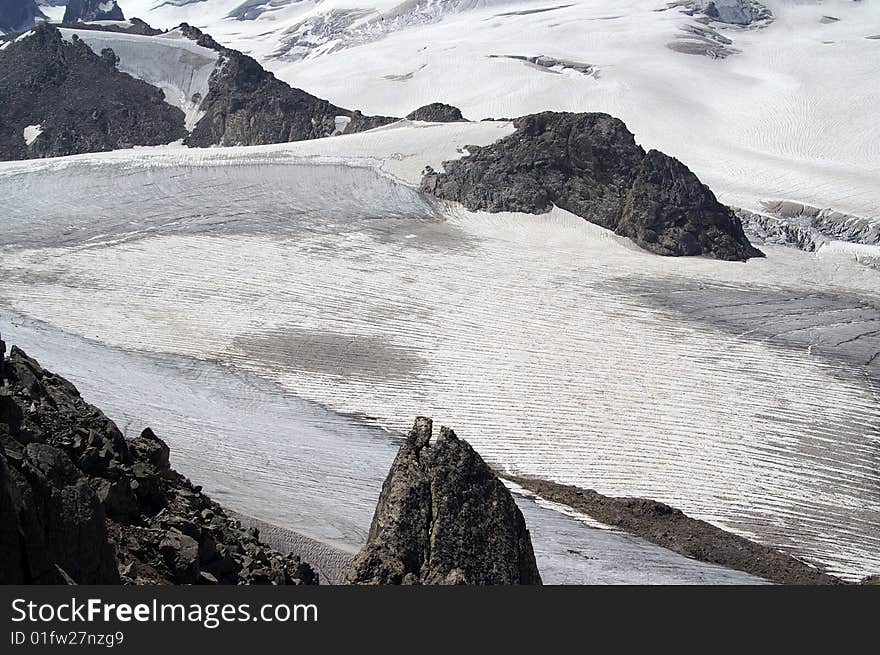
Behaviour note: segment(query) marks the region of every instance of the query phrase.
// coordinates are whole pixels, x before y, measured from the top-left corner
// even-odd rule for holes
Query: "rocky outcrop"
[[[162,91],[117,70],[115,54],[108,48],[98,55],[78,38],[66,42],[56,28],[43,23],[26,36],[8,45],[0,54],[0,159],[20,159],[66,155],[143,145],[165,144],[185,137],[184,115],[181,110],[166,103]]]
[[[543,213],[556,206],[631,239],[646,250],[666,256],[705,255],[726,260],[741,260],[763,256],[747,239],[738,218],[681,162],[656,150],[644,152],[621,120],[602,113],[567,113],[545,112],[516,119],[517,132],[486,147],[468,146],[468,157],[444,163],[445,173],[426,169],[421,189],[440,198],[459,202],[471,210]]]
[[[341,108],[299,89],[291,87],[266,70],[255,60],[237,51],[220,46],[213,38],[184,23],[180,28],[185,35],[203,46],[220,51],[220,61],[209,81],[209,91],[199,109],[205,113],[186,140],[187,145],[201,147],[216,145],[258,145],[312,139],[338,134],[358,132],[390,123],[398,119],[381,116],[365,116],[360,112]]]
[[[356,558],[349,577],[356,584],[541,584],[529,534],[522,515],[506,488],[468,443],[458,439],[452,430],[443,426],[437,439],[432,442],[432,421],[420,416],[400,450],[384,483],[366,545]]]
[[[115,425],[96,408],[86,403],[71,383],[45,369],[14,346],[8,359],[0,358],[0,526],[0,583],[157,584],[299,584],[317,583],[315,571],[295,557],[284,556],[259,542],[257,530],[248,531],[184,477],[170,467],[168,446],[148,428],[134,439],[126,439]],[[0,354],[6,347],[0,340]]]
[[[458,108],[444,103],[435,102],[421,107],[415,110],[406,116],[407,120],[415,121],[436,122],[462,122],[466,121],[461,112]]]
[[[692,0],[685,4],[688,12],[692,14],[700,14],[712,21],[739,26],[746,26],[761,22],[772,21],[773,15],[768,8],[754,0]]]
[[[0,34],[18,32],[26,30],[32,27],[40,20],[46,20],[46,16],[42,13],[34,0],[0,0]]]
[[[65,23],[73,23],[97,21],[124,21],[125,19],[123,12],[115,0],[68,0],[62,22]]]

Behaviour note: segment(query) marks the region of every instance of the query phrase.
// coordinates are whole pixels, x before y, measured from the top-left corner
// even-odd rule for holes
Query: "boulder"
[[[443,427],[437,439],[432,442],[432,421],[420,416],[400,449],[383,486],[366,545],[354,561],[349,578],[354,584],[542,584],[525,520],[508,490],[467,442],[458,439],[451,429]]]
[[[435,102],[421,107],[415,110],[406,116],[407,120],[415,121],[436,122],[466,122],[459,108],[443,103]]]

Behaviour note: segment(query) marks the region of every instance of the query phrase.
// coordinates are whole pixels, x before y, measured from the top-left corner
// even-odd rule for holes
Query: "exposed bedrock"
[[[0,0],[0,34],[14,32],[22,31],[33,27],[38,20],[45,20],[46,16],[42,13],[34,0]]]
[[[286,584],[317,583],[315,572],[296,557],[284,556],[259,542],[257,532],[244,530],[196,486],[169,467],[169,447],[148,428],[137,438],[126,439],[115,424],[94,407],[85,402],[70,382],[41,368],[37,362],[13,346],[10,356],[0,360],[0,584],[16,583],[141,584],[256,584],[263,583]],[[0,354],[6,347],[0,340]]]
[[[459,108],[439,102],[435,102],[418,108],[406,116],[406,120],[433,122],[462,122],[466,121]]]
[[[420,416],[397,455],[383,486],[366,545],[356,558],[349,576],[351,582],[357,584],[541,584],[529,533],[523,517],[507,489],[468,443],[458,439],[451,429],[442,427],[437,438],[432,441],[432,421]]]
[[[44,24],[35,28],[30,35],[7,46],[0,55],[0,159],[19,159],[56,156],[103,151],[140,145],[155,145],[169,143],[185,136],[184,113],[166,103],[161,90],[117,70],[115,53],[109,48],[98,54],[80,40],[65,41],[55,27]]]
[[[115,0],[68,0],[62,22],[65,23],[72,23],[98,21],[121,21],[125,20],[124,14]]]
[[[681,162],[658,151],[643,151],[621,120],[602,113],[568,113],[546,112],[522,117],[515,121],[517,132],[486,147],[468,146],[469,155],[459,160],[444,162],[445,173],[427,169],[422,181],[422,190],[443,199],[458,201],[471,210],[543,213],[557,206],[630,239],[647,250],[662,255],[705,255],[725,260],[743,260],[764,255],[750,244],[737,217]]]
[[[382,116],[365,116],[360,111],[341,108],[297,88],[291,87],[263,68],[256,60],[239,52],[222,46],[196,28],[183,23],[180,28],[185,35],[199,44],[220,52],[221,58],[209,81],[209,92],[199,107],[205,114],[186,140],[187,145],[201,147],[216,145],[258,145],[320,138],[337,134],[362,131],[390,123],[399,119]]]
[[[684,4],[691,13],[701,14],[713,21],[732,25],[747,26],[759,22],[772,20],[773,14],[768,8],[754,0],[694,0]]]

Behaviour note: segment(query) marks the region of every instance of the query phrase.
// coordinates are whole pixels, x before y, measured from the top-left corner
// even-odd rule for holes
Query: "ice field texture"
[[[216,364],[184,358],[121,352],[5,311],[0,316],[0,333],[16,335],[16,342],[32,353],[41,352],[41,363],[57,370],[65,369],[87,399],[103,408],[130,435],[151,424],[172,446],[172,465],[192,475],[212,497],[229,507],[266,519],[354,554],[364,544],[382,482],[400,443],[385,431],[303,401],[258,378]],[[689,559],[629,535],[595,527],[523,497],[516,498],[527,520],[543,579],[547,584],[761,584],[760,578]]]
[[[432,100],[457,105],[469,119],[512,117],[541,110],[604,111],[623,119],[640,144],[680,158],[725,202],[754,214],[766,259],[739,263],[656,257],[560,209],[542,216],[473,213],[427,199],[415,191],[423,170],[514,132],[510,121],[440,124],[402,122],[360,134],[271,146],[194,150],[173,146],[0,164],[3,216],[0,234],[0,333],[79,385],[88,398],[133,432],[148,424],[170,442],[175,465],[228,506],[352,551],[363,542],[379,489],[401,435],[419,413],[451,426],[498,469],[597,489],[604,494],[652,497],[734,532],[771,544],[851,580],[880,572],[880,121],[880,2],[766,0],[773,18],[742,26],[702,20],[660,0],[439,0],[401,3],[397,0],[174,0],[120,0],[124,13],[165,29],[186,21],[254,57],[286,82],[342,106],[399,117]],[[545,582],[746,582],[750,577],[700,564],[521,497]],[[218,55],[172,33],[154,38],[76,30],[92,48],[113,47],[122,70],[160,87],[194,126]],[[704,55],[706,39],[719,47]]]
[[[418,413],[455,427],[491,463],[504,470],[595,488],[604,494],[648,496],[855,578],[880,568],[880,500],[878,496],[880,272],[844,250],[807,253],[784,247],[766,246],[767,259],[738,264],[700,258],[656,258],[560,209],[543,216],[471,213],[429,202],[387,172],[390,166],[404,177],[447,153],[429,155],[433,143],[459,144],[491,139],[505,124],[422,126],[402,124],[376,132],[280,146],[202,151],[161,148],[0,165],[0,192],[10,199],[3,241],[1,304],[10,311],[120,351],[220,364],[275,385],[291,396],[399,435]],[[381,478],[386,468],[355,454],[353,464]],[[327,474],[317,447],[307,459],[318,475]],[[190,474],[203,480],[212,465],[201,459]],[[182,436],[171,445],[187,448]]]

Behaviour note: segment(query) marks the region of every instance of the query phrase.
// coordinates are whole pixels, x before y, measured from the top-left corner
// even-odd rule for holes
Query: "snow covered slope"
[[[880,122],[875,119],[880,96],[877,72],[880,56],[880,26],[880,2],[843,0],[766,0],[775,20],[757,28],[702,21],[685,7],[670,7],[662,0],[486,0],[411,2],[392,0],[332,0],[297,2],[282,0],[209,0],[203,2],[130,0],[121,4],[127,15],[141,17],[161,27],[172,27],[184,19],[204,28],[220,42],[249,53],[284,80],[341,106],[357,106],[367,113],[401,116],[424,103],[439,100],[459,106],[468,118],[515,116],[540,110],[605,111],[623,119],[646,148],[655,148],[681,159],[726,202],[755,210],[765,201],[790,200],[866,218],[880,215]],[[724,47],[736,51],[721,60],[677,51],[683,42],[709,38],[693,32],[707,29],[732,42]]]

